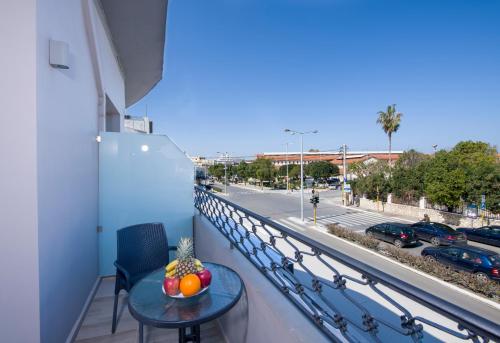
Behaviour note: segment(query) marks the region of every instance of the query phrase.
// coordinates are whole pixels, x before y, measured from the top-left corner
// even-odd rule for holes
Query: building
[[[70,342],[79,318],[99,277],[99,197],[99,141],[103,135],[124,132],[125,110],[146,95],[162,77],[165,38],[167,1],[99,0],[65,1],[7,0],[0,3],[0,40],[2,47],[0,62],[2,73],[0,81],[2,112],[2,123],[6,128],[22,126],[22,130],[6,130],[1,134],[2,158],[0,173],[0,265],[1,271],[0,342]]]
[[[136,117],[128,115],[124,115],[124,132],[131,132],[149,134],[153,134],[153,122],[147,117]]]
[[[338,166],[341,174],[343,171],[343,153],[336,151],[315,151],[313,152],[304,152],[303,155],[304,164],[308,164],[312,162],[325,161],[329,162]],[[346,161],[347,165],[357,162],[370,163],[378,161],[389,161],[389,151],[350,151],[346,153]],[[257,154],[257,158],[264,158],[271,159],[276,167],[288,164],[300,164],[300,152],[289,152],[288,154],[284,152],[267,152],[265,153]],[[403,152],[404,151],[391,151],[391,160],[396,161]]]

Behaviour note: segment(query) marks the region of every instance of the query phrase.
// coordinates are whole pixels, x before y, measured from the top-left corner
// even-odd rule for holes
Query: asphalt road
[[[242,206],[271,219],[276,220],[286,225],[294,218],[300,218],[300,192],[296,191],[289,193],[284,191],[258,190],[249,189],[238,186],[228,186],[228,193],[226,197],[230,200]],[[337,223],[356,232],[364,234],[365,229],[375,224],[387,222],[414,223],[416,220],[409,218],[397,217],[389,215],[362,210],[353,206],[348,208],[341,206],[341,191],[338,190],[334,191],[329,190],[320,192],[320,201],[317,212],[317,225],[327,226],[328,224]],[[313,223],[313,208],[309,201],[311,195],[310,190],[306,190],[304,198],[304,218],[306,223]],[[411,254],[420,256],[422,250],[432,244],[426,242],[418,242],[417,245],[402,248]],[[469,242],[469,244],[500,253],[500,248],[482,244],[475,242]]]
[[[363,262],[412,284],[450,302],[490,320],[496,323],[500,323],[500,312],[499,307],[479,300],[464,293],[447,287],[436,281],[395,264],[373,254],[346,243],[326,233],[324,229],[320,229],[309,222],[302,224],[296,219],[300,217],[300,193],[290,194],[283,192],[250,190],[232,186],[228,186],[228,194],[223,196],[235,203],[250,210],[280,223],[292,229],[330,246],[345,254],[352,256]],[[356,209],[346,208],[339,205],[339,199],[340,195],[338,191],[328,191],[320,195],[320,203],[318,211],[318,216],[322,225],[331,222],[338,222],[353,230],[362,232],[368,227],[378,222],[396,221],[407,222],[407,218],[396,218],[377,213],[362,211]],[[304,203],[306,217],[310,217],[312,213],[312,205],[308,202],[309,194]],[[427,244],[425,243],[420,247],[406,249],[415,254],[420,254],[420,250]],[[493,247],[482,245],[493,251]]]

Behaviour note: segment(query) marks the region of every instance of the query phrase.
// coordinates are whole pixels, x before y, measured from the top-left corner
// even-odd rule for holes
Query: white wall
[[[37,243],[37,197],[36,176],[37,170],[36,129],[36,86],[35,82],[36,62],[36,0],[19,1],[15,0],[1,0],[0,5],[0,41],[1,45],[0,62],[0,100],[1,108],[0,115],[2,126],[0,137],[0,298],[0,342],[39,342],[38,250]]]
[[[125,112],[125,94],[124,77],[118,63],[109,33],[104,23],[105,19],[104,15],[99,7],[93,6],[93,10],[91,13],[95,19],[97,40],[99,57],[101,64],[102,77],[105,91],[107,95],[121,115],[121,122],[123,122],[123,116]],[[93,2],[93,0],[84,0],[84,2],[90,1]]]
[[[38,7],[37,87],[38,91],[38,161],[40,300],[41,342],[63,342],[79,314],[97,276],[97,180],[98,175],[96,134],[97,130],[97,95],[90,57],[88,42],[84,27],[82,3],[78,1],[65,1],[51,0]],[[69,43],[70,59],[70,70],[53,69],[48,63],[48,45],[51,38]]]
[[[219,319],[220,324],[227,341],[233,343],[266,343],[272,341],[295,343],[301,343],[312,342],[319,343],[328,341],[318,328],[314,325],[264,276],[256,268],[239,250],[230,248],[228,240],[203,216],[196,214],[194,218],[194,241],[197,258],[203,260],[222,264],[229,267],[238,273],[245,285],[245,293],[235,307]],[[269,339],[279,337],[279,339]]]
[[[38,6],[37,27],[37,97],[38,209],[38,245],[39,249],[41,342],[62,342],[66,340],[96,280],[98,273],[98,244],[96,228],[98,224],[98,145],[95,138],[98,133],[98,95],[89,42],[85,24],[84,8],[88,3],[95,4],[92,0],[75,1],[57,0],[46,0]],[[119,110],[124,108],[124,88],[123,81],[97,12],[94,7],[91,12],[97,25],[97,39],[105,90]],[[50,39],[60,40],[69,44],[70,66],[68,70],[54,69],[48,63],[48,48]]]

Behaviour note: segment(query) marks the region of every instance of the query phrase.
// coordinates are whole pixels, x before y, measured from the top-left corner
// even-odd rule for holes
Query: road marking
[[[292,221],[288,219],[283,218],[279,219],[275,219],[274,221],[291,229],[297,231],[297,230],[302,232],[307,231],[307,228],[302,227],[298,224],[293,221]]]

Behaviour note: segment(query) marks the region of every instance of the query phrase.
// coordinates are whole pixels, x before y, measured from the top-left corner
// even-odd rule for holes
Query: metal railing
[[[195,207],[229,240],[231,247],[238,249],[270,281],[331,340],[336,342],[385,341],[390,337],[392,341],[400,341],[406,336],[409,341],[422,342],[429,329],[442,340],[441,335],[449,337],[443,341],[460,340],[476,342],[500,341],[500,330],[499,325],[422,290],[303,235],[205,190],[195,187]],[[405,306],[408,302],[424,308],[427,316],[414,316]],[[385,304],[385,308],[376,307],[376,302]],[[441,323],[435,318],[443,318]],[[392,308],[388,313],[386,308]]]

